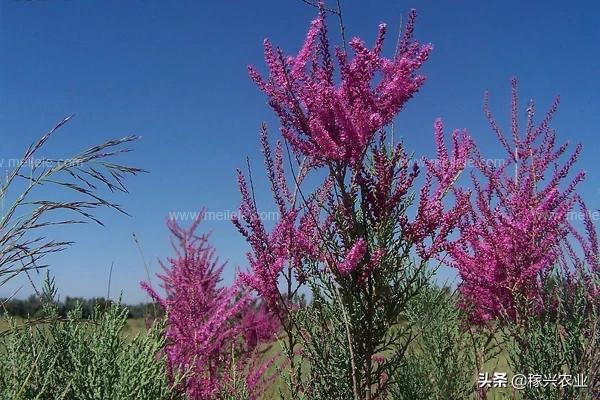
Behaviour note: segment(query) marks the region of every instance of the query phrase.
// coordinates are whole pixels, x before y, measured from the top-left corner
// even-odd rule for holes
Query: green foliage
[[[385,368],[380,381],[380,398],[397,400],[470,399],[478,395],[475,378],[485,363],[497,356],[499,351],[492,334],[470,327],[464,320],[464,313],[457,306],[457,297],[446,289],[426,283],[408,303],[395,327],[390,328],[391,334],[403,340],[404,346],[378,353],[373,362],[384,364],[389,360],[394,360],[394,368]],[[302,332],[302,345],[294,350],[299,359],[295,371],[286,371],[289,375],[286,380],[291,392],[294,380],[301,379],[302,394],[298,399],[322,399],[345,400],[350,398],[352,392],[351,381],[352,367],[345,322],[338,302],[327,298],[313,286],[313,301],[295,312],[295,320]]]
[[[427,400],[470,399],[476,394],[475,379],[477,372],[477,365],[486,361],[494,355],[494,347],[491,338],[473,330],[463,322],[463,312],[457,307],[455,296],[444,289],[428,286],[409,302],[405,315],[406,319],[405,323],[411,326],[416,335],[405,354],[404,362],[394,375],[390,377],[391,397],[395,400]]]
[[[147,334],[138,335],[128,342],[122,333],[127,317],[127,309],[117,304],[110,305],[104,312],[97,307],[90,320],[81,320],[81,307],[69,312],[66,318],[60,318],[55,301],[56,291],[53,281],[47,278],[44,290],[43,309],[44,323],[37,323],[29,318],[24,325],[18,325],[14,319],[9,318],[10,329],[0,340],[0,353],[9,357],[0,357],[0,399],[54,399],[79,400],[175,399],[167,380],[165,365],[161,351],[164,344],[162,324],[156,323]]]
[[[251,395],[248,389],[246,378],[236,363],[236,358],[235,349],[232,347],[231,356],[232,360],[229,373],[231,379],[224,383],[219,391],[218,398],[222,400],[248,400],[252,399]]]
[[[314,290],[312,304],[300,308],[295,315],[296,321],[301,328],[303,337],[302,346],[294,353],[299,354],[301,362],[296,365],[299,370],[305,365],[305,371],[292,371],[296,377],[302,377],[303,398],[318,400],[340,400],[347,399],[352,390],[351,383],[352,376],[351,357],[343,316],[339,303],[325,301],[318,292]]]
[[[526,387],[522,392],[524,400],[553,399],[562,400],[597,399],[600,394],[600,316],[597,299],[591,298],[587,282],[582,279],[570,281],[557,274],[547,281],[545,292],[551,306],[540,312],[534,312],[535,304],[521,300],[519,313],[521,319],[518,324],[505,324],[503,332],[507,345],[510,366],[513,370],[523,374],[539,374],[545,376],[564,374],[575,376],[580,375],[585,377],[587,388],[577,388],[572,385],[541,385],[537,387]]]

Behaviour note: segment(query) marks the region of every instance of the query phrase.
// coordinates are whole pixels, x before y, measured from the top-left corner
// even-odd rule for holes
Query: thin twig
[[[147,262],[143,252],[142,248],[135,232],[133,232],[132,235],[137,248],[142,260],[147,277],[148,283],[152,288],[152,283],[149,264]],[[152,305],[153,315],[154,319],[156,319],[157,315],[156,305],[154,301],[150,301],[148,293],[146,293],[146,297]]]
[[[328,8],[323,4],[314,1],[308,0],[300,0],[304,3],[308,5],[332,14],[337,16],[339,21],[340,32],[343,44],[344,53],[347,54],[347,44],[345,30],[345,26],[342,13],[341,2],[340,0],[336,0],[337,4],[337,9]]]
[[[110,293],[112,277],[112,273],[114,265],[114,261],[112,261],[111,264],[109,271],[108,283],[107,292],[107,300],[110,300]]]

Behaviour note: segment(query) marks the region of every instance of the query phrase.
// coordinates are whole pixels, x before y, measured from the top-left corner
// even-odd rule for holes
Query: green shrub
[[[496,347],[492,337],[483,334],[462,323],[464,317],[463,312],[456,304],[456,296],[448,293],[446,289],[428,286],[412,299],[407,308],[404,323],[411,326],[415,334],[414,339],[406,351],[404,362],[391,379],[391,397],[395,400],[429,400],[468,399],[477,398],[476,378],[478,367],[496,355]]]
[[[127,317],[127,309],[119,304],[112,304],[103,311],[98,306],[89,320],[82,319],[80,306],[68,313],[67,318],[60,318],[54,298],[56,293],[53,281],[47,278],[43,298],[43,319],[27,319],[22,325],[9,316],[9,329],[0,339],[0,395],[0,399],[43,399],[88,400],[171,399],[176,398],[168,384],[164,361],[161,350],[164,344],[162,323],[157,322],[147,333],[139,334],[129,341],[122,333]]]
[[[546,302],[551,305],[536,313],[532,302],[521,301],[519,312],[521,319],[519,324],[505,324],[502,331],[506,345],[509,363],[512,370],[527,375],[532,374],[539,375],[544,381],[557,379],[557,384],[528,385],[521,392],[524,400],[550,399],[555,400],[590,400],[600,398],[600,314],[597,295],[590,295],[590,286],[597,287],[598,283],[593,283],[595,277],[572,279],[554,273],[543,288]]]

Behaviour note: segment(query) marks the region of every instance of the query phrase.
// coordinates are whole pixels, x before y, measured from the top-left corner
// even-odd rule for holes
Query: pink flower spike
[[[367,248],[366,243],[363,238],[359,238],[354,244],[350,250],[346,255],[344,261],[337,266],[337,269],[342,276],[347,276],[357,269],[358,265],[362,260],[365,254]]]
[[[432,49],[431,45],[421,45],[411,40],[415,14],[411,12],[406,33],[395,57],[390,59],[381,56],[386,29],[384,24],[380,25],[374,46],[371,50],[358,38],[352,39],[349,44],[354,54],[351,61],[345,53],[337,52],[339,75],[339,83],[334,82],[335,71],[328,43],[324,12],[322,9],[318,18],[313,21],[300,52],[295,56],[285,57],[265,41],[265,59],[269,73],[267,78],[263,78],[254,68],[250,68],[250,76],[267,96],[270,104],[280,119],[284,135],[296,153],[310,157],[317,163],[340,162],[349,166],[356,166],[364,155],[376,132],[388,125],[405,104],[421,88],[425,78],[417,73]]]

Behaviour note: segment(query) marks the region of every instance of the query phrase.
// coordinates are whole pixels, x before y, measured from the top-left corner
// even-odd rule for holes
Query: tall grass
[[[128,192],[125,183],[126,176],[141,174],[142,169],[119,164],[112,161],[117,155],[130,151],[126,146],[140,138],[136,136],[126,136],[120,139],[110,140],[70,156],[66,156],[59,159],[47,158],[40,154],[46,144],[73,117],[67,117],[27,148],[23,155],[8,172],[5,180],[0,185],[0,198],[3,206],[0,221],[0,286],[21,273],[27,273],[31,270],[46,267],[43,260],[46,255],[64,250],[72,241],[51,239],[44,236],[44,228],[91,222],[102,224],[101,220],[94,216],[94,211],[100,208],[109,208],[127,214],[119,205],[107,199],[104,192]],[[46,190],[50,187],[56,189],[52,195]],[[70,200],[56,200],[64,197]]]

